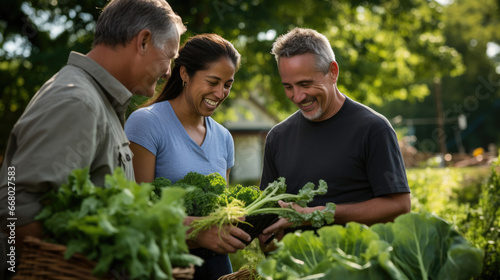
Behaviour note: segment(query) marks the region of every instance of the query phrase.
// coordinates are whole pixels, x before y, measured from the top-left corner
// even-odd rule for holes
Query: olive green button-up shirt
[[[30,102],[11,132],[5,157],[0,173],[0,224],[4,230],[8,218],[17,217],[16,227],[32,222],[42,208],[39,198],[48,191],[57,187],[66,182],[70,172],[75,169],[89,167],[91,180],[98,186],[103,186],[105,175],[113,172],[116,167],[122,167],[130,180],[134,180],[132,161],[132,153],[129,147],[129,142],[123,130],[126,109],[133,94],[108,72],[93,60],[79,53],[72,52],[69,57],[68,64],[43,85]],[[9,209],[8,201],[15,198],[15,210]]]

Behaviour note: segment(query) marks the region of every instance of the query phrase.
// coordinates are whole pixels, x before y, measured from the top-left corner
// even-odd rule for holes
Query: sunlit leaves
[[[183,0],[170,0],[170,4],[176,13],[181,16],[188,30],[181,38],[182,43],[193,34],[208,33],[217,33],[234,43],[242,56],[242,67],[236,75],[230,97],[223,105],[227,108],[235,97],[258,96],[269,111],[281,119],[297,109],[285,96],[274,58],[270,53],[274,39],[296,26],[316,29],[328,37],[336,54],[340,69],[338,87],[342,92],[359,101],[378,104],[387,99],[420,99],[431,92],[424,86],[434,78],[463,73],[464,68],[460,54],[448,45],[442,33],[446,26],[442,20],[444,8],[435,2],[423,0],[401,1],[332,1],[306,0],[298,2],[281,0],[270,1],[216,0],[187,1]],[[20,59],[29,61],[30,67],[10,68],[1,71],[0,85],[4,88],[17,88],[11,92],[23,92],[31,97],[41,85],[64,65],[70,50],[86,53],[91,48],[95,23],[101,9],[107,1],[44,0],[35,2],[18,0],[7,2],[11,13],[0,12],[4,20],[0,21],[3,42],[13,36],[21,36],[26,39],[23,46],[31,55]],[[27,103],[24,97],[16,94],[5,101],[3,108],[9,108],[11,104],[16,104],[17,113],[11,116],[7,126],[11,127]],[[57,37],[51,36],[51,26],[62,26]],[[22,76],[26,80],[21,87],[14,76]],[[476,40],[482,44],[486,31],[480,33]],[[478,10],[486,9],[478,2],[474,7]],[[468,15],[468,11],[456,10],[461,15]],[[0,52],[0,56],[7,59],[6,52]],[[216,114],[223,114],[222,110],[218,110]],[[472,30],[465,35],[474,34]],[[4,114],[0,109],[0,117]]]

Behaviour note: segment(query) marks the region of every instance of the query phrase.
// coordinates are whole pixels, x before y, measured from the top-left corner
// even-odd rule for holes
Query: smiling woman
[[[226,99],[229,94],[234,79],[235,65],[227,58],[222,57],[211,63],[208,69],[198,71],[191,76],[188,73],[186,67],[181,66],[180,70],[186,93],[182,96],[185,98],[178,98],[170,101],[173,106],[177,108],[176,103],[186,102],[190,109],[191,113],[196,112],[193,116],[210,116],[219,105]],[[200,146],[204,139],[199,139],[202,141],[196,141]]]
[[[208,174],[214,172],[218,172],[225,178],[233,164],[233,141],[228,131],[210,117],[214,111],[228,97],[234,79],[234,75],[239,66],[240,56],[230,42],[215,34],[203,34],[191,38],[179,49],[179,55],[175,60],[171,75],[163,90],[157,97],[153,98],[141,108],[130,115],[125,127],[127,135],[137,150],[144,149],[152,155],[155,160],[151,162],[151,168],[145,168],[141,155],[135,151],[134,163],[137,167],[135,171],[137,180],[141,182],[151,182],[156,177],[163,176],[174,182],[181,178],[191,171]],[[205,152],[200,153],[202,158],[186,160],[186,155],[210,147],[210,155]],[[225,143],[223,147],[212,147],[212,145],[221,145]],[[185,166],[180,163],[185,159]],[[169,137],[172,142],[166,142]]]
[[[192,171],[205,175],[217,172],[225,179],[229,179],[229,172],[234,164],[234,142],[228,130],[211,118],[212,114],[227,97],[234,81],[234,76],[240,64],[240,55],[230,42],[215,34],[202,34],[191,38],[179,49],[179,55],[175,60],[171,75],[162,92],[141,108],[132,113],[126,123],[125,130],[131,144],[131,149],[134,153],[133,164],[137,182],[151,182],[158,177],[164,177],[174,183]],[[205,262],[202,267],[196,267],[195,279],[215,279],[232,272],[231,266],[227,253],[233,253],[246,246],[240,240],[247,240],[251,237],[239,228],[229,226],[226,230],[227,234],[220,235],[216,228],[203,231],[193,240],[187,240],[192,253],[203,258]],[[196,217],[188,217],[184,223],[189,225]]]

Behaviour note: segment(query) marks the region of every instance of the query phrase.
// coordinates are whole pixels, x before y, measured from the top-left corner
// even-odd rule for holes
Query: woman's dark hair
[[[223,57],[228,58],[234,64],[236,71],[240,65],[241,56],[231,43],[217,34],[201,34],[189,38],[179,50],[179,55],[174,61],[174,65],[171,75],[161,93],[150,101],[145,106],[155,103],[173,99],[181,94],[183,87],[183,81],[180,75],[180,67],[183,66],[185,67],[189,76],[191,77],[198,71],[208,69],[209,65]]]

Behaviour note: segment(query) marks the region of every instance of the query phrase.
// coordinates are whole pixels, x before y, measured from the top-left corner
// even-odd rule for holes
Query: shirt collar
[[[113,76],[100,65],[90,58],[80,53],[72,51],[68,60],[68,64],[78,67],[82,69],[95,79],[106,92],[115,111],[120,114],[125,112],[132,96],[131,92]]]

